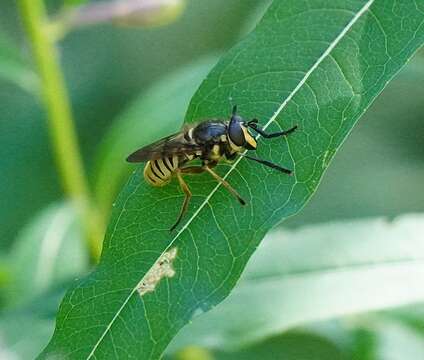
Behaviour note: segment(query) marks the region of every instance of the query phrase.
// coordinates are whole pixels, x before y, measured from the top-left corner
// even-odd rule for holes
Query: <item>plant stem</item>
[[[104,224],[91,202],[90,195],[80,154],[70,106],[69,97],[66,89],[63,75],[59,64],[58,55],[56,51],[54,38],[49,32],[49,24],[45,6],[42,0],[19,0],[20,10],[27,34],[31,42],[33,53],[41,79],[42,94],[48,117],[48,125],[53,149],[64,190],[75,206],[84,229],[90,253],[96,261],[99,257],[104,229]]]

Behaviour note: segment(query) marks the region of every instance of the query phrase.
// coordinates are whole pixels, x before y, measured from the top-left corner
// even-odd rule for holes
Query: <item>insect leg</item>
[[[195,166],[188,166],[180,169],[181,173],[190,174],[197,174],[202,173],[206,171],[204,168],[205,167]]]
[[[260,126],[256,124],[257,123],[252,121],[247,125],[251,128],[265,138],[272,138],[281,136],[285,136],[293,132],[297,129],[297,125],[293,127],[288,130],[283,131],[279,132],[271,133],[266,133]]]
[[[178,217],[175,223],[170,229],[171,232],[177,227],[181,220],[184,214],[186,213],[192,194],[188,186],[184,180],[182,176],[180,171],[176,170],[178,171],[175,172],[181,188],[185,194],[185,198]]]
[[[180,169],[181,173],[190,174],[198,174],[202,173],[206,171],[205,166],[206,168],[206,164],[204,162],[202,166],[188,166],[181,168]],[[207,165],[210,168],[212,168],[216,166],[218,162],[214,161],[209,161]]]
[[[277,164],[274,163],[267,160],[261,159],[247,155],[241,155],[244,157],[250,160],[252,160],[260,163],[264,165],[280,171],[289,175],[292,175],[292,171],[288,169],[282,167]]]
[[[246,203],[238,193],[227,181],[222,178],[214,171],[207,165],[203,166],[204,170],[208,172],[219,182],[243,205],[247,204]]]

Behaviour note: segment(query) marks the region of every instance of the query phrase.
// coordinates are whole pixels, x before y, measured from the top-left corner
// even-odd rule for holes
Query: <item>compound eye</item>
[[[245,142],[245,139],[243,130],[241,126],[241,122],[239,121],[233,117],[230,122],[229,127],[228,133],[231,140],[236,146],[243,146]]]

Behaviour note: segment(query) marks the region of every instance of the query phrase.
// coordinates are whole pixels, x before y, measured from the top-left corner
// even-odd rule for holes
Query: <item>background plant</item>
[[[251,3],[226,2],[229,12],[223,18],[218,3],[211,6],[206,17],[201,4],[190,4],[183,18],[169,28],[154,30],[119,29],[110,26],[82,30],[65,38],[61,45],[63,63],[73,101],[84,157],[88,165],[93,199],[101,217],[107,218],[114,196],[109,193],[116,192],[129,169],[119,161],[128,151],[129,144],[148,142],[169,132],[171,128],[178,129],[191,95],[217,58],[216,54],[236,42],[237,37],[251,27],[256,15]],[[7,260],[1,267],[1,281],[8,291],[2,292],[5,307],[2,328],[9,331],[2,335],[3,343],[15,345],[12,349],[23,354],[36,354],[49,337],[57,303],[68,280],[85,272],[88,266],[87,251],[77,243],[83,239],[78,222],[71,219],[72,209],[66,204],[57,204],[44,211],[13,241],[14,235],[33,211],[50,203],[59,193],[53,194],[55,174],[50,157],[43,147],[47,143],[41,120],[39,82],[30,64],[28,55],[22,57],[15,44],[19,38],[14,17],[7,16],[8,11],[16,11],[9,5],[4,5],[5,39],[11,36],[14,40],[5,40],[1,69],[16,69],[17,77],[12,70],[4,71],[7,80],[16,83],[34,97],[5,84],[2,94],[4,147],[9,155],[3,158],[2,173],[11,175],[2,176],[4,197],[4,223],[2,227],[5,251],[14,243]],[[420,196],[422,149],[422,137],[420,92],[423,83],[422,60],[418,55],[386,91],[354,133],[336,160],[316,197],[302,214],[285,223],[288,227],[332,219],[384,215],[393,216],[404,212],[421,211],[422,203]],[[277,350],[288,354],[309,344],[315,350],[307,353],[357,354],[362,353],[375,357],[383,356],[387,344],[394,344],[389,339],[401,339],[414,344],[415,356],[420,359],[419,307],[390,314],[382,320],[373,316],[364,316],[336,325],[332,323],[304,329],[271,340],[263,345],[269,350],[275,344]],[[201,59],[170,76],[157,67],[156,56],[163,58],[163,64],[176,67],[201,53],[212,53],[211,57]],[[106,126],[127,102],[132,102],[107,133],[101,146],[96,146]],[[48,272],[38,264],[45,263],[45,248],[51,249],[51,234],[57,235],[53,254]],[[40,339],[32,338],[22,343],[20,328],[32,329],[39,327]],[[165,78],[134,100],[130,100],[143,84],[153,83],[154,76]],[[58,274],[54,266],[72,259],[80,265]],[[221,37],[204,29],[206,19],[222,30]],[[123,60],[118,61],[108,53],[103,56],[92,57],[105,49],[112,51]],[[138,128],[146,129],[149,124],[161,124],[149,128],[144,139],[138,138]],[[168,47],[155,50],[159,41],[154,39],[168,39]],[[197,48],[189,44],[184,29],[189,29],[192,41],[199,44]],[[177,356],[186,357],[199,349],[188,348]],[[108,174],[112,174],[114,188],[108,191]],[[51,32],[63,36],[63,30],[53,26]],[[262,351],[259,345],[247,351],[252,354]],[[235,29],[234,18],[240,19],[239,30]],[[133,50],[136,43],[142,44],[140,52]],[[197,25],[199,32],[193,38],[192,31]],[[11,323],[19,324],[14,335]],[[51,2],[51,11],[57,10],[57,4]],[[114,98],[113,106],[104,99]],[[371,254],[379,255],[378,249],[372,249]],[[28,181],[27,173],[36,174]],[[417,244],[410,244],[414,249],[419,252]],[[38,266],[42,274],[33,271]],[[38,281],[28,281],[33,275]],[[135,62],[138,55],[143,61]],[[51,170],[40,171],[44,166]]]

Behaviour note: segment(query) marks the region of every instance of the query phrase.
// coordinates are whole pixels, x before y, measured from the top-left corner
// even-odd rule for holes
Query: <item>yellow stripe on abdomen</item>
[[[165,185],[169,183],[172,177],[173,173],[178,166],[178,157],[176,156],[166,158],[158,159],[148,161],[145,166],[144,171],[144,178],[150,185],[159,187]]]

